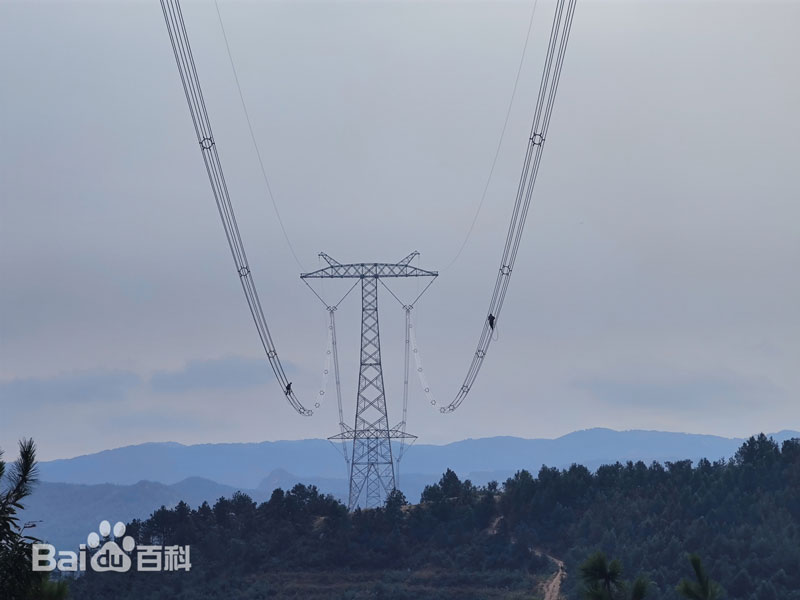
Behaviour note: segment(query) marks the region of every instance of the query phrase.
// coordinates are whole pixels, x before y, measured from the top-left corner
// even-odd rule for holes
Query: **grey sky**
[[[457,413],[443,418],[414,390],[408,429],[430,443],[491,435],[550,437],[584,427],[647,428],[736,435],[798,427],[800,307],[797,162],[800,151],[799,3],[648,2],[609,3],[592,0],[579,3],[529,223],[495,343],[472,393]],[[333,395],[312,420],[295,416],[269,374],[237,280],[202,165],[158,3],[1,3],[0,25],[0,447],[11,449],[19,436],[36,436],[46,459],[146,441],[207,442],[322,437],[337,431]],[[522,48],[532,3],[220,3],[252,121],[287,229],[306,269],[316,268],[319,250],[344,261],[395,260],[417,249],[424,268],[443,268],[455,254],[472,217],[492,159]],[[301,281],[264,191],[212,2],[185,2],[184,13],[231,194],[271,328],[301,397],[312,404],[323,364],[326,314]],[[491,291],[523,155],[553,3],[541,0],[505,142],[476,230],[459,261],[442,275],[418,307],[418,337],[434,392],[448,402],[462,381]],[[400,420],[402,311],[385,293],[381,320],[391,421]],[[346,406],[354,405],[359,307],[355,294],[338,314]]]

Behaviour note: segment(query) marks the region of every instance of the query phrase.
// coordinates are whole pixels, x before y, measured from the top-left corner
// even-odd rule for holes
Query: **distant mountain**
[[[86,484],[113,483],[128,485],[144,480],[173,484],[191,477],[202,477],[233,487],[254,488],[268,474],[276,469],[283,469],[301,476],[323,476],[344,477],[344,461],[327,440],[308,440],[234,444],[209,444],[186,446],[173,442],[144,444],[124,447],[69,459],[44,462],[40,465],[41,480]]]
[[[267,495],[271,494],[274,489],[281,488],[285,490],[290,489],[298,483],[317,486],[322,491],[333,495],[341,499],[345,499],[348,493],[348,484],[346,478],[321,478],[317,477],[311,478],[297,476],[283,469],[275,469],[259,483],[257,490]]]
[[[258,503],[268,500],[275,488],[288,490],[299,483],[314,485],[321,491],[346,503],[349,491],[347,478],[325,478],[294,475],[282,469],[276,469],[263,479],[256,489],[244,489],[220,484],[204,478],[192,477],[171,485],[148,481],[140,481],[131,485],[107,484],[85,484],[40,482],[26,502],[26,508],[20,515],[21,521],[35,523],[36,527],[30,530],[30,534],[63,549],[75,548],[79,543],[85,543],[87,535],[103,520],[128,522],[135,518],[143,519],[162,506],[173,508],[182,499],[194,509],[205,501],[212,505],[221,497],[229,497],[237,491],[243,491]],[[400,487],[409,499],[417,502],[425,486],[437,482],[442,473],[435,475],[414,474],[401,476]],[[492,479],[502,481],[514,473],[504,472],[464,474],[475,483],[484,484]]]
[[[40,521],[31,533],[62,548],[75,547],[103,520],[122,521],[147,517],[160,506],[173,507],[182,499],[193,507],[242,490],[258,502],[268,499],[275,488],[291,489],[297,482],[315,486],[345,502],[349,493],[344,463],[326,440],[306,440],[295,442],[267,442],[259,444],[227,444],[188,446],[172,443],[131,446],[80,457],[41,463],[41,479],[21,518],[26,521]],[[425,486],[437,481],[448,467],[480,486],[492,480],[502,482],[523,467],[536,473],[542,464],[564,468],[575,462],[595,469],[601,464],[627,460],[666,461],[730,458],[744,440],[713,436],[649,431],[615,431],[604,428],[574,432],[553,440],[506,437],[470,439],[442,446],[416,445],[402,460],[398,485],[410,501],[417,502]],[[784,431],[771,435],[778,442],[800,436],[796,431]],[[299,475],[289,468],[300,468]]]
[[[345,466],[340,454],[325,439],[232,444],[210,444],[186,446],[175,443],[151,443],[109,450],[94,454],[41,463],[41,480],[57,482],[89,484],[111,483],[131,485],[143,480],[156,481],[169,485],[194,477],[201,477],[237,488],[255,488],[271,473],[281,469],[307,481],[314,479],[345,479]],[[562,468],[576,462],[594,468],[605,463],[628,460],[661,461],[708,458],[714,460],[732,456],[744,439],[704,435],[637,430],[619,431],[598,428],[574,432],[555,439],[527,439],[512,437],[469,439],[444,445],[414,445],[402,460],[402,473],[425,475],[439,475],[449,467],[461,474],[481,472],[510,474],[523,468],[536,472],[543,464]],[[800,435],[797,431],[783,431],[772,435],[779,442]]]
[[[25,509],[21,514],[21,521],[35,523],[35,527],[29,531],[30,535],[47,541],[63,549],[73,548],[86,541],[87,535],[98,527],[99,522],[103,520],[128,522],[135,518],[144,518],[163,505],[171,509],[182,499],[194,508],[204,501],[213,502],[221,496],[229,497],[235,492],[235,488],[200,478],[190,478],[172,485],[167,485],[150,481],[141,481],[132,485],[99,484],[95,485],[43,482],[35,486],[33,494],[26,500]],[[268,500],[269,494],[255,490],[247,490],[256,501]]]

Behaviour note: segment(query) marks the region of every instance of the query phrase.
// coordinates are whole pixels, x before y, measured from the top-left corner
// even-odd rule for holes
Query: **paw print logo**
[[[113,527],[114,540],[108,540],[100,547],[101,540],[109,538],[112,530],[111,525],[107,520],[103,520],[98,526],[99,534],[95,532],[90,533],[87,539],[87,546],[93,550],[99,547],[98,551],[94,553],[91,559],[91,567],[98,572],[114,571],[119,572],[127,572],[131,567],[131,559],[128,554],[135,548],[135,540],[130,536],[125,536],[126,527],[124,523],[118,521]],[[121,546],[116,542],[121,539]]]

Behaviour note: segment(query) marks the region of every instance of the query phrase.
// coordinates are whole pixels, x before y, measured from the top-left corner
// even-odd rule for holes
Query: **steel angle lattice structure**
[[[404,421],[393,427],[389,425],[382,367],[378,302],[378,287],[380,278],[437,277],[437,272],[422,269],[409,264],[419,254],[415,252],[396,263],[341,263],[324,254],[319,254],[329,265],[313,272],[300,274],[302,279],[361,279],[362,305],[360,358],[358,389],[354,424],[352,428],[342,423],[340,433],[328,438],[332,441],[351,442],[352,448],[349,463],[350,476],[349,507],[353,509],[358,506],[363,495],[363,506],[368,507],[380,506],[390,492],[395,489],[395,459],[392,448],[392,441],[414,440],[416,436],[406,433]]]

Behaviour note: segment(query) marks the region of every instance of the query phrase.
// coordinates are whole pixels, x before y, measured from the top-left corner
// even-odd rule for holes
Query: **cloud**
[[[797,424],[800,279],[796,277],[800,137],[795,116],[800,83],[789,57],[800,53],[800,36],[788,25],[800,19],[800,3],[743,4],[590,2],[576,19],[543,162],[500,326],[500,336],[462,408],[445,418],[425,401],[416,382],[410,387],[409,430],[430,442],[493,435],[550,436],[592,426],[687,429],[736,436]],[[7,89],[0,160],[0,399],[0,433],[10,448],[23,433],[48,442],[50,456],[161,438],[192,442],[325,437],[339,423],[333,383],[314,419],[299,418],[288,405],[266,362],[239,284],[197,147],[164,27],[148,4],[125,3],[126,18],[110,18],[93,4],[61,3],[57,18],[50,5],[0,2],[0,36],[9,48],[37,48],[0,62]],[[519,179],[545,50],[549,17],[537,18],[486,202],[460,258],[448,268],[469,229],[495,154],[530,17],[526,3],[382,3],[379,10],[354,10],[347,4],[325,3],[313,12],[295,4],[232,3],[224,18],[242,59],[239,73],[283,223],[304,268],[297,267],[269,201],[230,70],[220,56],[217,15],[209,3],[186,3],[192,39],[242,236],[277,350],[297,366],[291,377],[303,403],[317,398],[327,314],[297,275],[316,268],[320,249],[343,261],[398,259],[414,249],[421,251],[420,265],[443,273],[413,312],[430,384],[443,403],[460,387],[485,319]],[[26,407],[23,395],[63,398],[82,393],[13,379],[85,369],[135,369],[143,381],[125,400],[105,403],[120,420],[135,414],[200,413],[206,422],[167,434],[145,427],[126,429],[124,441],[93,402]],[[380,331],[390,421],[401,415],[404,353],[403,312],[381,286]],[[352,420],[358,381],[361,302],[355,289],[336,314],[344,410]],[[778,395],[726,375],[762,373],[781,389]],[[343,281],[325,281],[324,298],[335,299]],[[677,373],[641,373],[641,365],[669,365]],[[694,403],[706,407],[698,419],[687,422]],[[308,148],[314,147],[315,175],[308,174]],[[737,125],[748,114],[747,135]],[[767,99],[771,110],[752,111]]]
[[[131,434],[136,434],[146,430],[150,434],[156,433],[157,435],[168,434],[166,439],[175,432],[180,432],[188,429],[206,427],[213,425],[213,419],[203,417],[186,410],[182,410],[178,407],[166,410],[162,407],[150,408],[126,413],[122,415],[110,415],[104,424],[118,433]]]
[[[763,380],[755,380],[734,376],[725,376],[704,374],[679,377],[673,376],[669,378],[621,378],[589,377],[573,380],[575,386],[590,393],[594,398],[607,405],[672,411],[714,409],[725,407],[755,407],[767,397],[772,397],[778,389],[770,382]]]
[[[127,371],[98,369],[87,371],[78,371],[47,377],[21,378],[0,382],[0,405],[7,406],[12,403],[29,407],[34,407],[57,403],[70,403],[79,404],[97,401],[122,400],[130,390],[140,385],[141,379],[137,374]]]
[[[201,390],[244,389],[263,385],[273,380],[273,375],[265,358],[246,358],[232,356],[218,359],[204,360],[195,360],[188,362],[184,368],[174,371],[159,371],[153,374],[149,381],[152,391],[166,393],[176,393]],[[294,371],[293,366],[283,363],[288,375]]]

